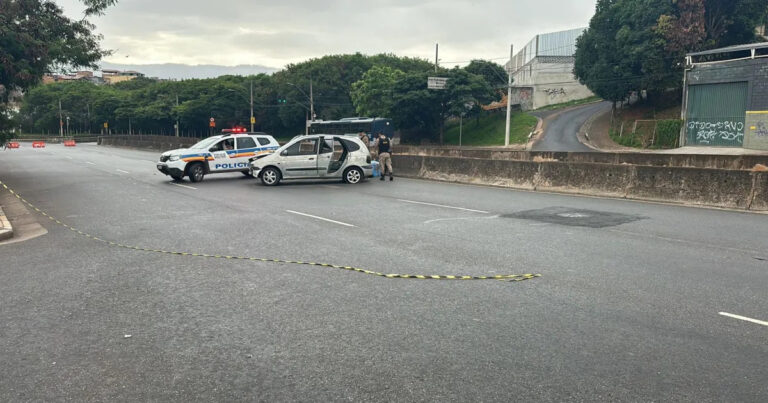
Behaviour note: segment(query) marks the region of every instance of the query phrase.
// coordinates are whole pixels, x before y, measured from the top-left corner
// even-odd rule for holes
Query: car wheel
[[[351,184],[357,184],[362,181],[364,177],[363,172],[359,168],[353,167],[345,171],[344,176],[344,182]]]
[[[272,167],[268,167],[261,173],[260,177],[263,184],[267,186],[275,186],[280,182],[281,178],[281,172],[277,169]]]
[[[205,175],[203,164],[197,163],[189,167],[188,171],[188,175],[191,182],[197,183],[202,181]]]

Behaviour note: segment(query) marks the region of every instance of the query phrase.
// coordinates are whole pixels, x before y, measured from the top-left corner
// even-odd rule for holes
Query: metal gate
[[[697,85],[688,86],[688,94],[686,132],[686,145],[738,147],[743,146],[747,104],[748,82],[737,82],[732,83]]]

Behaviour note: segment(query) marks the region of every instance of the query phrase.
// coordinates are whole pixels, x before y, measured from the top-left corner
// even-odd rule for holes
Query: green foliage
[[[366,73],[361,80],[353,84],[352,97],[358,112],[374,116],[388,116],[392,118],[397,128],[402,129],[406,142],[419,142],[423,140],[441,141],[440,135],[443,122],[450,116],[462,116],[467,117],[476,116],[481,110],[480,105],[500,99],[500,95],[487,80],[485,75],[472,73],[466,68],[456,68],[444,70],[436,74],[448,78],[446,90],[428,90],[427,85],[427,78],[435,73],[428,70],[405,72],[395,69],[374,68]],[[474,71],[488,70],[490,64],[478,62],[470,65]]]
[[[463,69],[472,74],[482,76],[490,86],[497,89],[502,88],[506,90],[508,83],[508,74],[502,66],[495,62],[483,60],[473,60]]]
[[[505,113],[489,113],[485,112],[480,116],[474,119],[464,119],[462,131],[461,142],[462,146],[503,146],[505,141],[506,117]],[[536,117],[520,112],[514,112],[511,117],[510,144],[524,144],[528,142],[528,137],[535,127],[538,121]],[[455,119],[446,127],[445,138],[445,144],[452,145],[459,145],[459,122]]]
[[[99,36],[93,33],[93,26],[86,20],[72,20],[63,15],[62,9],[50,0],[1,0],[0,5],[0,115],[8,113],[9,100],[16,94],[23,92],[39,82],[44,74],[56,69],[92,66],[109,52],[102,50],[98,44]],[[87,7],[86,15],[100,14],[109,6],[116,3],[116,0],[83,0]],[[0,131],[7,131],[11,128],[0,122]]]
[[[580,81],[602,98],[616,102],[625,100],[631,92],[646,90],[651,98],[671,88],[680,88],[682,81],[683,56],[688,52],[756,41],[755,29],[761,22],[768,11],[768,5],[762,0],[598,0],[596,10],[588,29],[577,41],[574,73]]]
[[[679,136],[683,125],[683,121],[678,119],[673,120],[662,120],[658,122],[655,144],[656,147],[665,148],[675,148],[678,144]]]

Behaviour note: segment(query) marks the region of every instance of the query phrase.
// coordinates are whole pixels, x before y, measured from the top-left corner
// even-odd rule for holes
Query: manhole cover
[[[567,208],[561,207],[554,207],[542,209],[524,211],[500,216],[502,217],[527,220],[569,226],[596,228],[612,227],[637,221],[646,218],[641,216],[616,213]]]

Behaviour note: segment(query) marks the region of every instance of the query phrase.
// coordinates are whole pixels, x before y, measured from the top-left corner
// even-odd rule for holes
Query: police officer
[[[384,181],[387,173],[389,171],[390,181],[393,181],[393,173],[391,155],[391,140],[383,133],[379,133],[376,143],[378,150],[380,168],[381,172],[381,176],[380,180]]]
[[[370,140],[366,132],[362,131],[360,131],[358,135],[359,139],[364,143],[366,147],[370,147]]]

